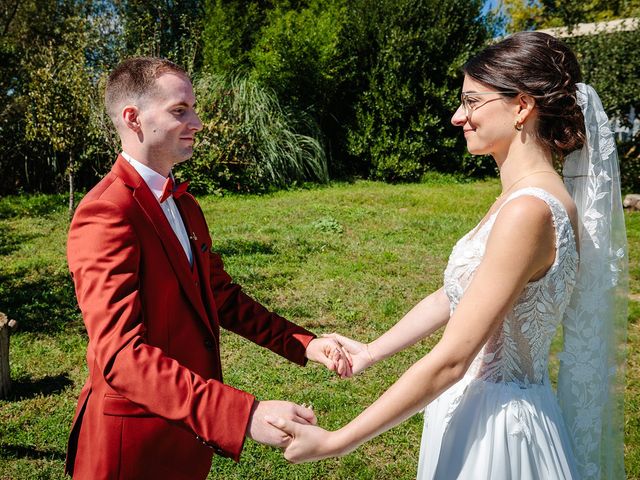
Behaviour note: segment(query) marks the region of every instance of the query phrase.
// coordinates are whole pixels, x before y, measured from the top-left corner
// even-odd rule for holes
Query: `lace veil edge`
[[[584,114],[587,139],[582,149],[572,153],[566,158],[563,171],[565,183],[577,206],[579,218],[579,240],[580,264],[575,287],[563,320],[564,341],[558,380],[558,398],[572,441],[581,479],[625,479],[623,448],[624,420],[624,369],[626,354],[626,334],[628,291],[628,252],[621,196],[619,165],[614,137],[599,97],[591,86],[579,83],[577,93],[577,100]]]

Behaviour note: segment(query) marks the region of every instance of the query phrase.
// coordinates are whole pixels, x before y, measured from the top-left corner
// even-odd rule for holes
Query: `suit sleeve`
[[[254,399],[252,395],[211,379],[205,379],[166,355],[162,350],[146,343],[139,290],[141,283],[139,268],[141,246],[130,221],[119,206],[103,200],[95,200],[81,205],[76,213],[69,232],[68,247],[69,266],[74,280],[78,301],[89,336],[88,357],[92,359],[89,369],[99,369],[107,384],[119,394],[153,414],[186,427],[221,454],[232,457],[237,461],[243,446],[244,437]]]
[[[218,310],[218,315],[221,326],[242,336],[300,365],[306,365],[305,351],[310,341],[315,338],[314,334],[299,326],[270,311],[243,292],[240,286],[234,283],[229,275],[225,270],[220,255],[211,252],[211,287]]]

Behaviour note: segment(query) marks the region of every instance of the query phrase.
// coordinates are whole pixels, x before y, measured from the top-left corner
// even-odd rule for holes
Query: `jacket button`
[[[214,344],[212,340],[211,339],[207,339],[204,341],[204,345],[207,350],[213,350],[214,346]]]
[[[196,281],[194,282],[196,287],[199,287],[199,281]]]

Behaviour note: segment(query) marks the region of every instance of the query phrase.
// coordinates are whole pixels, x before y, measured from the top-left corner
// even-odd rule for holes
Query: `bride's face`
[[[514,128],[519,108],[517,96],[513,98],[500,95],[495,88],[485,85],[465,75],[462,91],[461,103],[451,119],[452,124],[462,128],[467,144],[467,148],[470,153],[476,155],[489,154],[495,157],[508,150],[509,146],[518,132]]]

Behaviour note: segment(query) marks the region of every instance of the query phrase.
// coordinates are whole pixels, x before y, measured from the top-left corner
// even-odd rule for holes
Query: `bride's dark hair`
[[[499,42],[489,46],[467,62],[463,68],[464,73],[475,80],[501,91],[513,91],[513,94],[502,94],[508,97],[514,97],[519,93],[524,93],[534,98],[538,112],[537,138],[556,155],[563,157],[569,153],[582,147],[585,140],[585,129],[583,115],[576,99],[576,83],[581,81],[581,74],[579,65],[575,55],[563,42],[550,35],[539,32],[521,32],[512,35]]]

